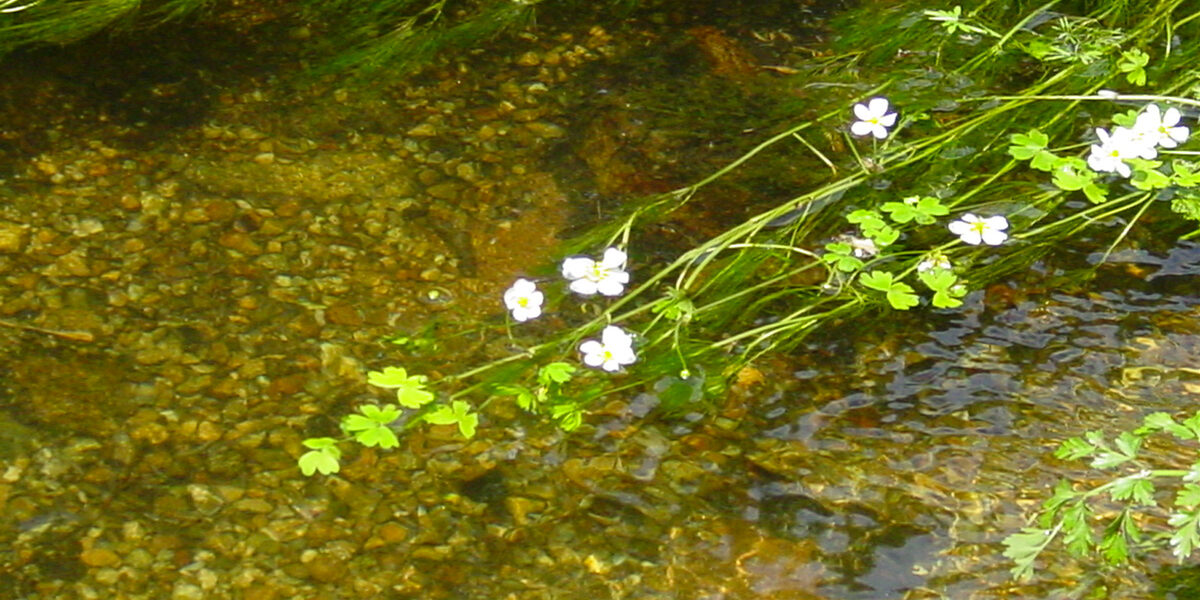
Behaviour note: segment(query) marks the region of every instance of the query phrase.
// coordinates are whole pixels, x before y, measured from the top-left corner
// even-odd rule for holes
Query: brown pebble
[[[377,533],[380,539],[386,543],[390,544],[402,542],[408,537],[409,533],[408,529],[397,523],[393,522],[389,522],[381,525],[378,529]]]
[[[28,236],[27,229],[23,226],[14,223],[4,222],[0,222],[0,253],[19,253],[23,251],[28,241]]]
[[[256,256],[262,253],[261,247],[250,238],[250,236],[244,233],[234,231],[225,233],[220,237],[219,242],[222,246],[229,248],[249,256]]]
[[[335,304],[327,309],[325,314],[328,321],[335,324],[353,327],[361,326],[363,322],[363,318],[360,312],[355,306],[348,304]]]
[[[236,213],[237,208],[235,203],[225,200],[211,200],[205,204],[204,211],[210,221],[222,221],[232,218]]]
[[[317,581],[325,583],[332,583],[344,578],[347,573],[345,562],[341,559],[331,556],[324,554],[307,565],[310,577]]]
[[[81,563],[82,562],[90,567],[116,567],[121,564],[121,560],[119,556],[111,550],[103,548],[92,548],[83,551],[80,556]]]

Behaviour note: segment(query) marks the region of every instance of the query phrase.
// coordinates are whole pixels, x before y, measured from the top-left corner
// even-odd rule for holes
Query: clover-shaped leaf
[[[355,440],[369,447],[378,446],[384,448],[393,448],[399,445],[398,439],[389,426],[393,422],[400,417],[400,412],[395,407],[390,405],[384,407],[369,404],[358,407],[360,412],[347,415],[342,422],[342,429],[353,436]]]
[[[382,371],[373,371],[368,373],[368,383],[380,387],[396,390],[397,400],[401,406],[412,409],[420,408],[434,399],[433,393],[424,389],[428,377],[421,375],[408,375],[404,368],[396,367],[387,367]]]
[[[311,449],[299,458],[298,465],[305,476],[310,476],[317,472],[327,475],[333,473],[337,473],[340,469],[339,459],[341,455],[340,450],[337,446],[337,439],[324,437],[322,438],[311,438],[304,440],[301,444]]]
[[[906,310],[917,305],[919,300],[912,287],[905,283],[896,281],[891,273],[879,271],[872,271],[862,275],[860,280],[865,287],[884,292],[889,304],[897,310]]]
[[[442,405],[423,416],[430,424],[441,425],[457,424],[460,432],[465,438],[472,438],[475,434],[478,423],[478,415],[471,410],[471,406],[467,402],[456,400],[449,405]]]

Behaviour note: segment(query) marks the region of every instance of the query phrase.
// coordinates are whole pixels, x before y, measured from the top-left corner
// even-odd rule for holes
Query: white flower
[[[932,270],[952,270],[952,265],[948,257],[940,253],[936,253],[921,261],[917,266],[918,272],[924,272]]]
[[[982,218],[970,213],[966,213],[957,221],[951,222],[948,226],[951,232],[959,236],[962,241],[971,245],[978,245],[982,243],[995,246],[1004,242],[1008,236],[1003,230],[1008,229],[1008,221],[1002,216],[997,216]]]
[[[1189,135],[1188,127],[1178,125],[1182,116],[1177,108],[1168,108],[1164,114],[1156,104],[1151,103],[1146,106],[1143,112],[1139,114],[1134,126],[1134,131],[1144,136],[1150,144],[1168,148],[1175,148],[1178,144],[1186,141]]]
[[[570,257],[564,260],[561,269],[562,275],[571,282],[568,288],[577,293],[583,295],[592,295],[598,293],[607,296],[618,296],[623,292],[625,284],[629,283],[629,274],[623,269],[627,258],[624,252],[616,248],[608,248],[599,262],[587,257]]]
[[[616,372],[624,365],[633,364],[636,360],[636,355],[632,347],[633,341],[633,336],[617,326],[610,325],[605,327],[601,334],[601,341],[587,340],[580,345],[579,349],[583,356],[583,362],[590,367],[599,367],[610,372]]]
[[[504,293],[503,299],[506,308],[511,311],[513,318],[520,323],[538,317],[542,312],[541,308],[544,298],[543,293],[537,290],[535,282],[520,278]]]
[[[886,98],[878,97],[872,99],[866,104],[856,104],[853,109],[856,117],[860,120],[851,125],[851,132],[857,136],[864,136],[870,134],[879,139],[884,139],[888,133],[887,128],[894,126],[897,116],[896,112],[888,113],[889,103]]]
[[[1088,161],[1089,167],[1098,172],[1116,172],[1125,177],[1131,177],[1131,169],[1124,161],[1133,158],[1153,159],[1158,155],[1152,143],[1143,132],[1139,132],[1123,127],[1117,127],[1111,135],[1105,130],[1101,128],[1095,129],[1101,143],[1092,145]]]

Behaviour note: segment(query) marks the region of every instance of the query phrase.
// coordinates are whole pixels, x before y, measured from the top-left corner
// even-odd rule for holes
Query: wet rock
[[[257,256],[262,253],[262,248],[247,234],[237,231],[231,231],[223,234],[219,239],[219,244],[225,247],[236,251],[248,256]]]
[[[120,566],[122,562],[120,557],[112,550],[105,548],[97,548],[93,547],[85,550],[80,555],[80,561],[90,567],[115,567]]]

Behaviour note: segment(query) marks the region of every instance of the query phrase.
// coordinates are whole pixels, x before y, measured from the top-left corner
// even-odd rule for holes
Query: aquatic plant
[[[556,334],[526,327],[503,329],[518,351],[450,375],[437,382],[441,420],[448,420],[458,403],[475,396],[477,408],[511,397],[521,409],[549,418],[568,432],[582,425],[587,407],[597,399],[635,389],[648,391],[665,413],[704,409],[703,399],[718,396],[729,378],[765,353],[785,352],[822,327],[868,312],[953,310],[998,278],[1026,269],[1043,254],[1090,228],[1114,249],[1158,201],[1179,216],[1157,227],[1189,228],[1184,219],[1200,220],[1200,176],[1180,145],[1189,139],[1179,108],[1200,106],[1198,101],[1172,93],[1198,81],[1194,48],[1149,53],[1168,31],[1196,30],[1193,17],[1172,18],[1181,0],[1146,1],[1135,17],[1110,5],[1077,18],[1036,5],[1014,13],[1012,3],[984,2],[970,12],[910,10],[875,20],[889,32],[846,27],[848,50],[795,75],[796,86],[825,80],[848,92],[822,96],[833,103],[809,110],[810,118],[785,127],[724,167],[689,186],[634,201],[569,242],[559,271],[571,292],[539,298],[538,308],[565,318],[569,326]],[[735,178],[759,161],[777,161],[781,154],[810,174],[828,166],[830,176],[658,264],[641,265],[635,286],[626,269],[627,256],[650,242],[640,234],[688,204],[704,202],[713,183]],[[1008,96],[988,92],[985,83],[1007,70],[1017,70],[1026,87]],[[1162,94],[1131,94],[1108,91],[1121,81],[1142,81]],[[893,65],[881,81],[862,83],[873,62]],[[416,423],[431,409],[413,405]],[[586,256],[597,248],[607,248],[600,261]],[[601,369],[575,370],[578,363]],[[860,144],[851,134],[870,137]]]
[[[1121,432],[1110,441],[1104,431],[1091,431],[1082,437],[1069,438],[1055,451],[1054,457],[1065,460],[1090,459],[1089,466],[1102,472],[1105,483],[1081,489],[1072,480],[1060,479],[1052,495],[1043,502],[1036,520],[1037,527],[1029,527],[1006,537],[1004,555],[1014,561],[1013,577],[1026,580],[1034,573],[1037,559],[1053,541],[1060,538],[1070,554],[1083,558],[1096,551],[1110,564],[1124,564],[1136,548],[1169,547],[1173,555],[1182,562],[1200,545],[1200,458],[1187,468],[1155,468],[1142,453],[1145,441],[1150,435],[1167,434],[1181,442],[1200,442],[1200,412],[1181,422],[1167,413],[1157,412],[1146,416],[1142,426],[1132,431]],[[1163,506],[1156,496],[1162,487],[1175,488],[1173,501]],[[1146,524],[1146,520],[1161,520],[1165,510],[1165,532]],[[1107,500],[1120,507],[1115,513],[1106,506],[1102,513],[1097,510]],[[1098,540],[1093,521],[1102,521]]]

